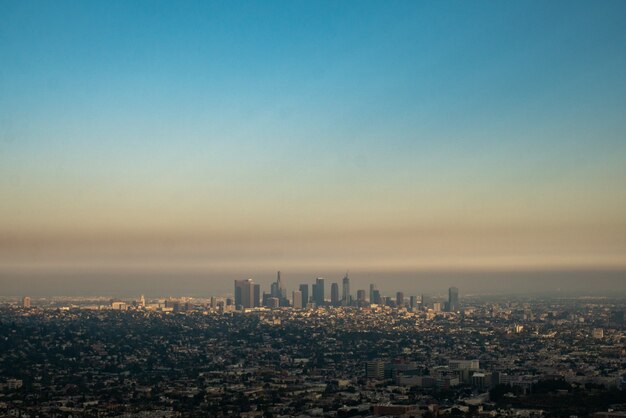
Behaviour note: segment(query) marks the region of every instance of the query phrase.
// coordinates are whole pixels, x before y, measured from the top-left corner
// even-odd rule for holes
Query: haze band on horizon
[[[149,2],[145,1],[27,2],[13,0],[0,2],[0,276],[2,282],[67,275],[171,273],[171,277],[237,275],[244,277],[277,269],[314,275],[321,271],[385,271],[394,274],[425,271],[529,271],[626,270],[626,33],[623,29],[625,2],[279,2]]]

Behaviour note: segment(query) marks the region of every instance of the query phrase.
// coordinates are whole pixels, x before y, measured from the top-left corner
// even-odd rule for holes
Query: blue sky
[[[154,235],[165,236],[200,253],[225,251],[207,244],[226,237],[241,243],[243,257],[259,259],[267,255],[251,236],[290,236],[299,242],[314,234],[319,246],[277,244],[275,263],[302,263],[312,252],[322,265],[328,252],[356,265],[379,254],[380,264],[419,268],[420,263],[461,265],[473,256],[488,265],[570,265],[587,256],[589,265],[626,265],[626,137],[626,3],[618,1],[490,2],[311,2],[1,1],[0,6],[0,196],[0,231],[4,231],[5,260],[31,263],[31,247],[43,248],[46,260],[81,258],[86,241],[95,241],[89,259],[103,258],[103,243],[131,240],[133,251],[153,244]],[[42,243],[49,234],[66,238],[67,250],[61,257]],[[433,230],[446,232],[446,244],[433,244]],[[336,245],[337,230],[347,239]],[[202,243],[187,243],[190,234]],[[359,247],[367,235],[368,249]]]

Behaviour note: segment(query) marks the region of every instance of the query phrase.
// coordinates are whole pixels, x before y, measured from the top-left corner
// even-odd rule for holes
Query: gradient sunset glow
[[[443,271],[626,269],[626,2],[571,2],[162,2],[142,1],[70,2],[2,1],[0,9],[0,279],[89,271],[201,273],[205,275],[278,270],[305,272],[354,270],[400,272]]]

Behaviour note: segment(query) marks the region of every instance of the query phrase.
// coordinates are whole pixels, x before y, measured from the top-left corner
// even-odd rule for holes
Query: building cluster
[[[107,309],[95,309],[93,300],[65,305],[58,299],[46,306],[34,299],[33,307],[5,304],[0,308],[0,416],[114,416],[125,417],[166,416],[275,417],[468,416],[584,416],[612,410],[610,417],[626,410],[626,331],[624,320],[625,301],[588,299],[503,300],[465,297],[461,305],[456,288],[449,291],[448,309],[435,309],[436,300],[423,300],[413,309],[404,297],[389,298],[393,303],[355,303],[349,300],[349,278],[336,306],[330,301],[312,305],[324,284],[316,281],[308,310],[297,306],[283,306],[286,293],[279,276],[266,299],[279,299],[274,308],[263,307],[235,309],[237,302],[245,303],[260,293],[252,282],[243,281],[230,304],[221,298],[166,300],[111,301]]]
[[[238,310],[262,307],[274,308],[283,307],[292,307],[296,309],[310,309],[318,307],[363,307],[371,305],[383,305],[399,308],[404,307],[415,309],[429,305],[427,297],[423,295],[419,298],[414,295],[407,298],[404,293],[400,291],[396,292],[395,297],[382,296],[375,284],[370,284],[368,299],[364,289],[357,290],[355,299],[350,289],[350,279],[347,272],[341,282],[341,290],[339,283],[333,282],[330,286],[330,300],[326,296],[326,279],[318,277],[313,284],[300,284],[298,290],[294,290],[289,298],[285,285],[281,279],[281,274],[279,270],[275,283],[271,283],[270,292],[261,294],[260,284],[255,284],[252,279],[234,281],[234,308]],[[448,293],[448,300],[444,302],[438,301],[432,302],[432,308],[437,311],[458,312],[460,307],[458,287],[450,287]],[[226,304],[231,305],[233,301],[227,298]]]

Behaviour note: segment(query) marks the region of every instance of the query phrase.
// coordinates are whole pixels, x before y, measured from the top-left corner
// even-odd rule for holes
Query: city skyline
[[[381,305],[360,304],[356,306],[235,309],[233,301],[218,298],[152,299],[139,300],[64,298],[2,301],[0,309],[0,391],[4,397],[0,407],[11,416],[40,415],[111,415],[112,409],[119,415],[181,417],[188,415],[258,417],[270,415],[334,417],[366,416],[459,417],[579,416],[593,418],[623,418],[626,414],[626,374],[623,361],[626,320],[626,298],[465,298],[459,311],[444,310],[442,301],[428,298],[428,306],[416,306],[414,297],[398,306],[393,297]],[[358,300],[365,299],[365,291],[359,290]]]
[[[1,0],[0,5],[0,416],[217,418],[534,417],[626,418],[626,0],[515,1],[253,0]]]

